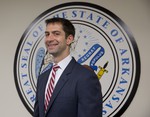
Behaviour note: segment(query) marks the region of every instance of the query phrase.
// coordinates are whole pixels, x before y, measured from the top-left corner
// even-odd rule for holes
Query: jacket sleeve
[[[36,101],[34,107],[34,113],[33,117],[39,117],[39,110],[38,105],[38,101]]]
[[[37,85],[36,96],[36,100],[34,106],[34,110],[33,117],[39,117],[39,107],[37,95],[38,95],[38,83]]]
[[[101,86],[99,81],[95,73],[94,73],[92,74],[91,74],[85,77],[84,76],[79,80],[77,89],[78,93],[78,117],[102,117],[102,97]]]

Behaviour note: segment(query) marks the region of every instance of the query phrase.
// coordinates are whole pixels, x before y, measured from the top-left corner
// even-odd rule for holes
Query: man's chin
[[[48,53],[54,56],[58,54],[54,51],[48,51]]]

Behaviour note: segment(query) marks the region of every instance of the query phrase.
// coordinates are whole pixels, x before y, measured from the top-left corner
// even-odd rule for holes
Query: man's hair
[[[61,23],[62,25],[62,27],[65,33],[66,39],[70,34],[73,35],[74,38],[75,34],[75,28],[72,23],[68,20],[63,18],[55,17],[57,18],[52,18],[48,19],[45,21],[46,25],[46,26],[51,23]]]

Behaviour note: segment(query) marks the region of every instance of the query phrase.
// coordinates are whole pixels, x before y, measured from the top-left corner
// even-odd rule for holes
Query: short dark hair
[[[63,18],[62,18],[57,17],[48,19],[45,21],[46,25],[46,26],[51,23],[61,23],[64,31],[65,32],[65,36],[68,37],[70,34],[74,36],[73,37],[75,36],[75,28],[71,22],[71,21],[68,20]]]

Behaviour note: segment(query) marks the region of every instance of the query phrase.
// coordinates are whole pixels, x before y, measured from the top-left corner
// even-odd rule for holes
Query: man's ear
[[[71,45],[71,43],[72,43],[74,39],[73,35],[69,35],[67,38],[66,43],[67,45]]]

